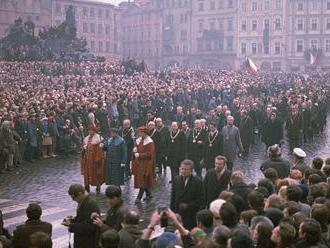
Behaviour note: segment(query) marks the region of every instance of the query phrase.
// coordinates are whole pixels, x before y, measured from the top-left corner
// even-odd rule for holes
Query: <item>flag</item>
[[[318,56],[314,55],[312,51],[310,51],[310,65],[314,65],[316,63],[317,57]]]
[[[245,69],[252,74],[255,75],[257,74],[258,68],[250,58],[247,58],[246,64],[246,68]]]

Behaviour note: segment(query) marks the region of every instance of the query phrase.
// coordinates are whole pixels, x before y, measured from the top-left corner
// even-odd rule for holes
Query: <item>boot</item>
[[[89,194],[90,192],[90,186],[88,184],[86,187],[85,185],[85,189]]]
[[[96,189],[96,193],[99,194],[100,194],[100,186],[97,186]]]

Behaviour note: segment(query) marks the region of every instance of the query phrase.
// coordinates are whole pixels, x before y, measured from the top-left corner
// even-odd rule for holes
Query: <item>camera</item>
[[[166,210],[169,208],[165,207],[160,207],[159,209],[158,207],[158,212],[161,216],[160,222],[160,226],[163,228],[166,228],[168,225],[168,217],[166,213]]]
[[[64,218],[63,222],[69,221],[67,222],[73,222],[74,218],[73,216],[68,216]]]

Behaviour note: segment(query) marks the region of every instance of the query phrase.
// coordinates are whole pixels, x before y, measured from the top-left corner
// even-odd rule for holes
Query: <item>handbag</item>
[[[44,137],[42,141],[42,145],[45,146],[53,145],[52,144],[52,138],[48,136],[46,137]]]

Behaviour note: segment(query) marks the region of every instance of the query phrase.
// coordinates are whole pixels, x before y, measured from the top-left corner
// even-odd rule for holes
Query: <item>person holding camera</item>
[[[72,184],[67,192],[71,196],[72,200],[78,203],[77,212],[76,217],[68,217],[63,220],[62,225],[68,227],[68,231],[74,234],[74,248],[98,248],[98,240],[99,234],[98,229],[92,222],[91,217],[90,219],[92,213],[96,213],[100,214],[100,210],[98,205],[86,192],[84,186],[77,184]]]
[[[197,176],[192,175],[194,165],[193,161],[189,160],[185,160],[181,162],[180,171],[180,175],[175,178],[173,182],[171,196],[171,209],[176,213],[181,215],[184,227],[190,230],[196,226],[196,214],[198,210],[202,208],[203,204],[203,190],[202,183],[201,179]]]
[[[123,205],[123,201],[121,197],[122,196],[122,192],[120,187],[115,185],[111,185],[106,189],[105,193],[106,197],[106,202],[107,204],[110,208],[107,213],[106,219],[103,221],[101,218],[100,214],[96,212],[91,214],[91,218],[94,224],[100,228],[101,233],[102,233],[109,229],[114,229],[118,231],[122,228],[121,224],[124,218],[124,216],[127,212],[128,210],[124,204]]]

